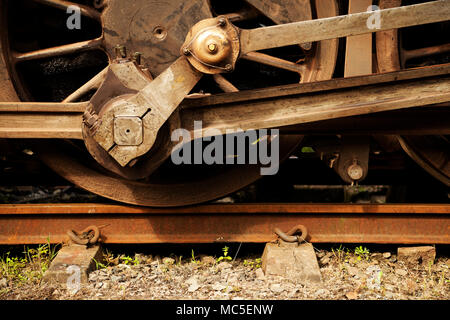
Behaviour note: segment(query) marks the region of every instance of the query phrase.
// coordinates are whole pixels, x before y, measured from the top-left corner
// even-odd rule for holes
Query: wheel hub
[[[157,1],[139,0],[129,1],[125,6],[123,1],[117,0],[110,0],[107,7],[102,16],[102,23],[104,27],[104,42],[106,50],[110,57],[115,57],[114,47],[119,44],[125,46],[130,55],[136,52],[142,53],[141,63],[150,70],[151,74],[155,77],[166,69],[179,57],[181,48],[190,29],[199,21],[213,17],[207,0],[171,0]]]
[[[108,198],[132,204],[155,206],[172,206],[193,204],[211,200],[233,192],[257,180],[260,176],[260,165],[230,166],[206,166],[198,167],[175,166],[167,162],[163,164],[165,154],[154,154],[161,150],[172,150],[169,139],[171,131],[179,126],[175,113],[158,134],[153,150],[139,158],[138,162],[122,168],[93,138],[89,127],[83,128],[83,134],[88,153],[80,144],[59,141],[49,144],[44,141],[40,142],[35,151],[40,155],[44,162],[61,175],[78,186]],[[179,57],[182,46],[190,29],[199,21],[213,17],[210,0],[173,0],[159,1],[135,0],[127,2],[115,0],[110,0],[100,17],[103,31],[101,41],[95,41],[95,45],[100,44],[111,62],[116,55],[118,45],[125,49],[128,57],[140,57],[140,64],[149,70],[152,77],[157,77]],[[318,43],[308,52],[300,80],[304,82],[330,79],[333,73],[337,54],[337,39]],[[126,119],[121,119],[117,123],[117,128],[121,133],[113,134],[113,142],[124,147],[138,142],[127,139],[127,130],[137,123]],[[337,3],[333,0],[315,0],[317,19],[337,15]],[[280,136],[280,160],[285,159],[299,143],[302,136]],[[297,3],[289,3],[289,12],[294,13],[281,22],[274,18],[269,18],[276,23],[287,23],[296,17],[300,20],[311,19],[311,8],[305,8],[305,14],[301,15],[305,1],[299,1],[298,10],[291,10]],[[220,56],[220,42],[206,44],[210,60]],[[113,91],[115,97],[125,94],[134,94],[143,87],[139,85],[125,89],[116,87]],[[148,169],[155,165],[161,166],[151,177]],[[88,123],[95,124],[96,120],[94,114],[88,115]],[[94,113],[101,117],[108,108],[101,108]],[[98,106],[104,106],[107,100],[99,101]],[[125,51],[119,50],[123,58]],[[25,84],[17,82],[17,87]],[[254,76],[249,87],[253,86]],[[57,49],[51,54],[58,54]]]
[[[227,19],[223,17],[202,20],[192,28],[188,35],[181,51],[187,58],[192,65],[199,71],[206,74],[216,74],[225,72],[231,72],[234,68],[240,52],[240,43],[238,31]]]
[[[429,173],[446,185],[450,187],[450,140],[448,136],[407,136],[397,137],[403,150],[419,165]],[[406,44],[398,29],[377,33],[377,53],[378,67],[381,72],[390,72],[397,71],[405,67],[406,58],[410,56],[414,59],[414,52],[422,53],[417,57],[424,58],[424,65],[435,63],[430,59],[432,63],[425,61],[431,57],[437,52],[443,54],[448,51],[448,44],[443,44],[423,50],[405,50]],[[411,1],[399,0],[381,0],[379,5],[382,9],[396,7],[406,4]],[[414,34],[416,42],[419,42],[419,34]],[[426,33],[426,38],[431,38],[430,33]]]

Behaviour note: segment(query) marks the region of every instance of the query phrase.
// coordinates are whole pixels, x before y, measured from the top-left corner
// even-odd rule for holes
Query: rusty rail
[[[103,243],[200,243],[223,242],[267,242],[275,239],[274,228],[289,230],[294,226],[301,224],[308,228],[309,240],[314,243],[415,243],[450,244],[450,205],[446,204],[389,204],[383,205],[365,204],[211,204],[178,208],[150,208],[115,205],[91,204],[34,204],[30,205],[0,205],[0,244],[31,244],[42,243],[48,240],[53,243],[59,243],[67,238],[66,230],[81,230],[92,225],[107,225],[101,230]]]

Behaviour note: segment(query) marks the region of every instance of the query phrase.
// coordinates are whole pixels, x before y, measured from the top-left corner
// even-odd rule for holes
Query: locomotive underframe
[[[194,131],[193,121],[203,121],[201,136],[206,137],[212,128],[223,132],[233,129],[281,128],[283,133],[291,142],[286,145],[286,154],[296,145],[304,132],[323,132],[323,121],[344,121],[350,117],[366,117],[367,124],[380,118],[389,117],[396,110],[404,110],[400,117],[420,112],[419,108],[425,109],[430,121],[412,121],[402,126],[393,125],[379,126],[379,134],[450,135],[450,125],[437,121],[447,114],[450,98],[449,64],[355,77],[351,72],[341,79],[325,80],[330,77],[316,77],[305,83],[239,92],[221,73],[228,73],[234,69],[238,58],[251,60],[293,71],[304,72],[299,65],[253,51],[298,44],[307,52],[315,42],[375,32],[365,25],[372,12],[329,18],[311,20],[311,12],[298,9],[308,21],[288,24],[271,10],[265,14],[280,25],[250,30],[235,28],[232,22],[242,19],[242,15],[225,15],[211,19],[207,13],[201,15],[207,22],[206,26],[194,27],[185,44],[178,49],[181,55],[174,64],[167,64],[167,68],[154,72],[155,79],[150,75],[147,66],[143,65],[139,55],[134,55],[132,60],[125,52],[125,46],[108,47],[110,57],[114,53],[110,66],[60,103],[26,102],[0,102],[0,138],[41,139],[63,139],[84,140],[90,154],[105,168],[124,178],[134,180],[150,175],[170,156],[171,144],[166,133],[179,127]],[[384,23],[379,31],[448,20],[450,6],[446,0],[385,10],[380,13]],[[205,32],[223,28],[223,20],[228,28],[224,35],[217,31],[213,36],[229,37],[228,41],[238,44],[226,50],[225,58],[215,65],[199,56],[191,44]],[[121,116],[134,117],[145,124],[143,141],[129,143],[122,147],[112,137],[114,119]],[[214,95],[199,95],[184,99],[204,73],[215,73],[214,79],[226,93]],[[86,42],[81,46],[66,45],[57,49],[65,54],[96,47],[108,40],[108,34]],[[29,54],[16,54],[13,59],[22,61],[43,58],[56,53],[50,49],[42,49]],[[82,13],[95,19],[117,19],[106,8],[104,17],[90,7],[82,7]],[[131,196],[118,199],[129,203],[161,205],[157,202],[146,202],[144,191],[138,197],[133,189]],[[365,143],[350,145],[350,154],[359,154],[360,165],[365,167]],[[89,90],[100,88],[88,102],[74,102]],[[129,169],[145,155],[145,173]],[[349,183],[362,179],[349,179],[347,168],[337,165],[337,172]],[[217,55],[217,44],[202,42],[197,46],[205,46],[211,49],[210,55]],[[373,128],[362,126],[357,135],[373,135]],[[152,29],[154,36],[165,40],[165,29]],[[264,10],[263,1],[248,1],[258,10]],[[68,175],[83,171],[74,165],[67,169]],[[448,45],[425,50],[444,52]],[[37,1],[63,6],[60,1]],[[50,151],[42,157],[53,162]],[[167,81],[167,73],[173,78],[181,81]],[[422,53],[410,50],[408,55]],[[351,52],[351,44],[347,44],[347,52]],[[192,204],[203,199],[192,199]],[[196,20],[185,24],[190,27]],[[306,1],[299,1],[300,8]],[[105,194],[114,199],[114,194]],[[352,61],[351,54],[346,61]],[[299,40],[299,32],[304,35]]]

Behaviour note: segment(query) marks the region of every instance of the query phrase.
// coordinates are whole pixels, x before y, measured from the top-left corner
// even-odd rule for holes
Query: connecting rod
[[[202,20],[191,29],[180,51],[180,57],[167,69],[154,80],[144,80],[137,66],[117,60],[110,66],[104,82],[92,99],[84,115],[83,130],[84,140],[87,134],[116,161],[124,168],[135,159],[149,152],[155,144],[159,132],[179,107],[180,103],[204,75],[229,72],[233,71],[237,60],[249,53],[260,50],[297,44],[313,42],[387,30],[445,21],[450,18],[450,0],[440,0],[420,4],[335,17],[298,22],[248,30],[239,29],[224,16]],[[258,128],[262,125],[269,127],[302,123],[307,112],[311,121],[376,112],[374,103],[367,101],[366,105],[348,101],[349,106],[345,107],[345,101],[331,105],[323,104],[319,98],[321,107],[311,105],[311,109],[304,108],[302,112],[297,112],[294,104],[281,104],[277,110],[282,113],[279,119],[268,118],[261,121],[256,118],[252,107],[246,117],[248,128]],[[435,95],[439,90],[448,90],[448,78],[441,82],[430,80],[422,86],[425,94],[434,91],[421,100],[414,101],[402,95],[409,87],[399,88],[399,94],[390,96],[385,94],[386,99],[403,99],[404,103],[396,101],[379,102],[389,110],[396,108],[410,107],[428,103],[432,104],[446,102],[450,100],[447,94]],[[224,125],[233,125],[236,116],[217,122],[222,130]],[[286,113],[293,114],[286,122]],[[376,96],[378,91],[374,90],[368,92]],[[411,86],[419,90],[420,84],[416,84]],[[139,86],[132,84],[138,78]],[[197,113],[196,116],[205,116],[205,113]],[[339,95],[329,96],[339,99]],[[117,96],[112,93],[123,92]],[[0,108],[0,120],[2,115]]]

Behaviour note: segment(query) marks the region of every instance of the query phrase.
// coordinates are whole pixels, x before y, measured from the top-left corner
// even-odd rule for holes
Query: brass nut
[[[218,66],[225,62],[229,57],[232,53],[232,44],[227,34],[223,29],[217,28],[211,28],[200,32],[192,43],[192,48],[191,48],[193,55],[199,59],[203,63],[211,65]]]
[[[215,43],[212,43],[208,44],[208,49],[211,53],[215,53],[217,50],[217,45]]]

